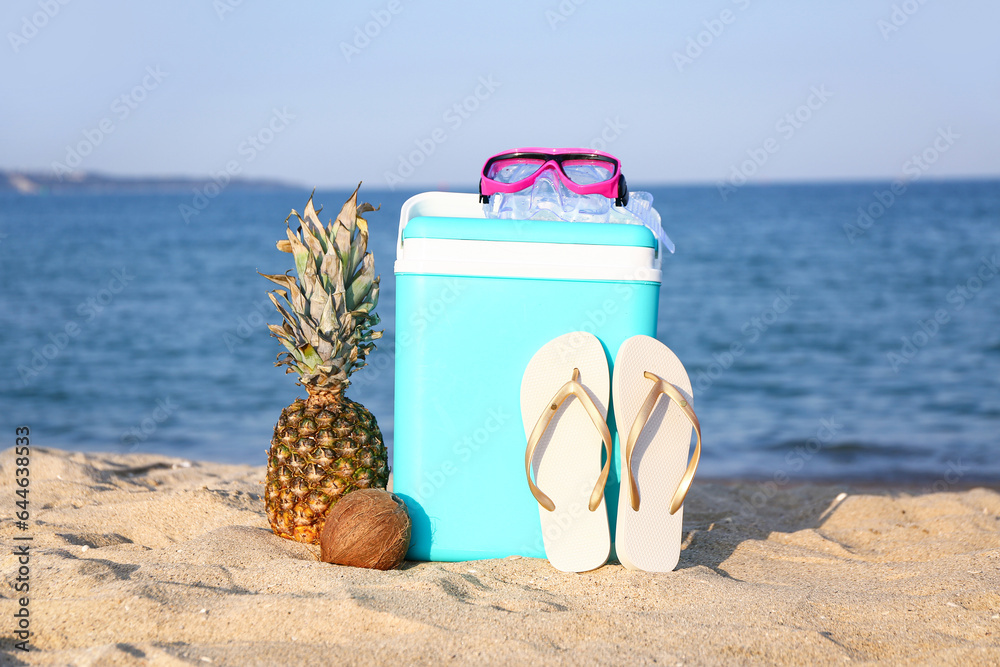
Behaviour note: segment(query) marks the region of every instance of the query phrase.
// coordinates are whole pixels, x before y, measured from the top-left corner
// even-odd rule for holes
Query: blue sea
[[[675,351],[690,371],[704,438],[701,477],[796,481],[827,479],[954,484],[1000,479],[1000,181],[916,182],[895,189],[888,183],[745,186],[721,195],[715,187],[647,187],[678,250],[665,260],[657,336]],[[36,444],[85,451],[150,452],[196,459],[262,465],[276,417],[302,390],[272,362],[280,347],[264,326],[279,320],[265,294],[271,285],[256,273],[284,273],[290,257],[274,249],[290,209],[303,207],[309,192],[223,192],[186,221],[179,207],[192,204],[192,194],[0,195],[0,354],[6,362],[0,380],[1,446],[14,445],[14,426],[30,425]],[[347,393],[374,412],[390,445],[393,429],[394,245],[400,207],[413,192],[362,191],[362,199],[382,206],[369,217],[376,268],[381,275],[382,345]],[[334,215],[349,192],[318,192],[315,199]]]

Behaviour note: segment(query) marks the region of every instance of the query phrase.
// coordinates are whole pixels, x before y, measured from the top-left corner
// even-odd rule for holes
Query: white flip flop
[[[597,337],[585,332],[574,332],[553,339],[537,352],[526,367],[521,386],[521,409],[527,442],[525,464],[528,486],[538,503],[545,554],[554,568],[567,572],[588,571],[604,565],[610,554],[610,536],[604,489],[610,469],[612,440],[606,423],[610,385],[607,357]],[[607,462],[601,467],[602,446],[607,451]]]
[[[654,572],[671,572],[679,561],[684,500],[700,459],[701,441],[700,425],[691,405],[693,397],[690,380],[681,362],[669,348],[650,336],[636,336],[626,340],[619,349],[615,363],[613,383],[613,400],[621,454],[621,478],[615,548],[620,561],[626,568]],[[689,463],[688,457],[692,427],[698,437]]]

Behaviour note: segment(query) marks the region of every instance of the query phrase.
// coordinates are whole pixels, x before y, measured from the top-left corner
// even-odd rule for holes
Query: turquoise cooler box
[[[525,435],[520,412],[520,386],[523,372],[534,353],[553,338],[572,331],[592,332],[603,343],[610,367],[622,341],[636,334],[655,336],[660,279],[660,255],[655,237],[646,227],[635,225],[485,219],[477,194],[431,193],[414,196],[403,205],[397,243],[394,444],[393,462],[394,492],[405,500],[413,523],[409,560],[454,561],[520,556],[545,558],[537,503],[528,489],[524,471]],[[615,440],[612,470],[605,492],[613,539],[619,486],[618,440],[611,413],[608,422]]]

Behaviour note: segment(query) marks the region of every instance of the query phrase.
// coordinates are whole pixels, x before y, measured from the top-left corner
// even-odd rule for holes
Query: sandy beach
[[[81,665],[460,664],[827,664],[856,663],[989,665],[1000,663],[1000,493],[995,489],[884,489],[828,484],[765,489],[758,483],[696,482],[686,504],[683,549],[678,570],[663,575],[634,572],[613,564],[583,575],[559,573],[543,560],[521,558],[459,563],[405,563],[401,569],[383,573],[319,563],[318,549],[274,537],[268,527],[261,498],[265,467],[213,464],[142,454],[85,454],[33,447],[30,463],[30,519],[24,531],[14,524],[16,492],[13,449],[0,454],[2,573],[0,664]],[[28,595],[30,652],[15,647],[20,598]],[[23,544],[29,553],[29,592],[16,592]]]

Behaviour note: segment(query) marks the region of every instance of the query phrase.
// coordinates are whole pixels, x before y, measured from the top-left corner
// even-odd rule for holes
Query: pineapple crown
[[[294,256],[297,278],[290,275],[260,275],[284,288],[270,291],[269,297],[283,317],[282,325],[268,325],[273,337],[278,339],[288,352],[278,354],[276,366],[287,365],[286,373],[299,373],[299,381],[311,394],[325,392],[340,394],[347,388],[351,373],[366,365],[366,358],[383,332],[371,330],[380,321],[374,310],[378,300],[379,278],[374,275],[374,258],[366,249],[369,236],[367,222],[361,214],[377,210],[368,203],[356,204],[360,183],[335,219],[324,228],[318,216],[322,209],[314,209],[311,195],[301,216],[294,208],[286,220],[287,240],[278,240],[277,248]],[[289,221],[294,217],[299,227],[293,232]]]

